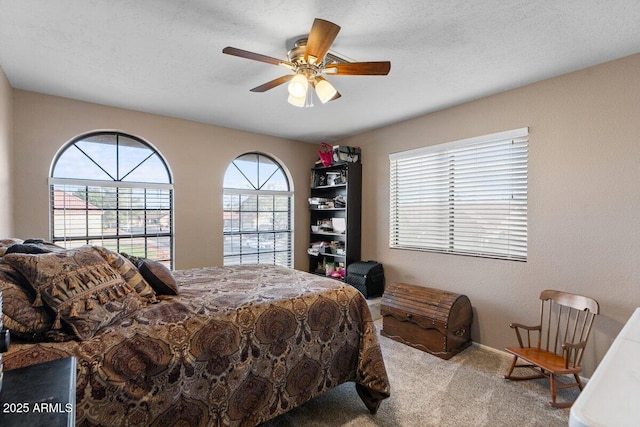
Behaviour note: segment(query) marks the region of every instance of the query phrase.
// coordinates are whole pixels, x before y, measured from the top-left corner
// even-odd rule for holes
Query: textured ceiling
[[[0,63],[12,87],[309,142],[331,141],[536,81],[640,52],[640,2],[636,0],[509,0],[428,0],[308,1],[278,0],[253,1],[173,0],[19,0],[0,0]],[[391,73],[387,76],[332,76],[328,78],[342,94],[339,100],[302,110],[288,104],[286,84],[264,93],[251,93],[249,89],[289,72],[284,68],[222,54],[225,45],[284,59],[293,41],[307,34],[315,17],[332,21],[342,27],[330,51],[354,61],[391,60]]]

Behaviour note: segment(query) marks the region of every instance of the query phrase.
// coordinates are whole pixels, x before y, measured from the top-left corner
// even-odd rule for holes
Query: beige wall
[[[362,146],[364,170],[363,219],[363,258],[383,261],[388,282],[401,281],[446,289],[468,295],[474,307],[473,340],[498,349],[515,342],[509,321],[536,322],[538,294],[547,287],[592,295],[602,306],[586,361],[586,372],[589,376],[635,307],[640,306],[640,190],[640,54],[627,58],[517,89],[346,139],[340,143]],[[306,270],[308,169],[316,158],[316,146],[212,126],[21,91],[14,91],[15,173],[15,235],[23,237],[48,235],[47,171],[58,148],[78,134],[98,129],[116,129],[145,138],[159,149],[171,165],[176,185],[176,267],[181,268],[222,263],[221,183],[226,166],[237,154],[258,149],[279,158],[293,176],[296,193],[296,233],[296,268]],[[528,259],[526,263],[388,249],[388,153],[526,126],[530,127]],[[11,132],[0,124],[0,158],[5,154],[1,139]],[[0,87],[0,98],[6,110],[7,90]],[[0,210],[0,220],[8,215]]]
[[[369,212],[363,219],[363,258],[382,261],[389,282],[399,281],[440,288],[468,295],[474,307],[473,340],[499,349],[514,343],[514,335],[507,325],[512,321],[535,323],[539,308],[536,302],[541,289],[552,288],[590,295],[600,302],[601,314],[596,321],[594,338],[587,353],[586,368],[589,375],[640,300],[640,54],[510,91],[343,140],[345,145],[360,145],[363,149],[363,212]],[[389,249],[388,226],[388,153],[517,128],[530,127],[528,213],[528,261],[523,263],[423,252]]]
[[[47,179],[52,160],[63,145],[76,136],[94,130],[109,129],[122,131],[142,138],[154,145],[163,155],[169,164],[174,177],[175,199],[175,266],[179,269],[211,265],[222,265],[222,181],[227,167],[238,155],[250,151],[258,151],[271,155],[287,168],[293,180],[295,195],[295,229],[305,231],[295,233],[295,268],[307,270],[306,252],[309,223],[307,212],[307,199],[309,192],[309,171],[317,157],[317,147],[309,144],[133,111],[108,107],[30,92],[14,90],[15,170],[15,235],[21,238],[49,236],[48,195]]]
[[[0,66],[0,236],[9,237],[13,236],[12,205],[12,196],[13,192],[12,177],[12,162],[11,164],[12,153],[13,121],[12,114],[12,90],[2,68]]]

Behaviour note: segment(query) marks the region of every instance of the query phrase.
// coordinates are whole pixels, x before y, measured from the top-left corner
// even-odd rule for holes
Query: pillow
[[[42,239],[34,239],[32,238],[24,240],[23,244],[35,245],[49,252],[53,252],[64,251],[68,249],[58,245],[51,242],[46,241]]]
[[[56,315],[52,329],[60,329],[63,321],[81,341],[89,339],[100,329],[136,311],[145,305],[145,300],[128,285],[117,271],[111,267],[93,246],[84,246],[79,248],[58,252],[37,255],[29,254],[13,254],[5,255],[3,260],[19,271],[25,276],[36,293],[34,307],[45,303]]]
[[[155,291],[147,282],[143,277],[136,266],[127,259],[118,253],[99,246],[94,246],[94,247],[112,268],[116,269],[125,281],[139,294],[148,301],[153,303],[157,302]]]
[[[138,269],[147,282],[148,282],[158,295],[178,295],[178,286],[174,277],[169,268],[157,261],[141,258],[138,263]]]
[[[51,329],[54,320],[52,315],[43,307],[33,307],[32,304],[33,297],[28,290],[28,282],[21,274],[8,264],[0,261],[0,289],[3,301],[2,312],[4,327],[10,330],[12,338],[17,338],[29,341],[47,341],[46,333]]]
[[[5,255],[13,253],[39,254],[52,252],[51,251],[39,246],[35,244],[16,243],[6,248]]]
[[[67,249],[50,242],[45,241],[42,239],[29,239],[23,240],[15,238],[11,238],[9,239],[0,239],[0,258],[5,254],[14,253],[35,253],[33,254],[60,251]]]

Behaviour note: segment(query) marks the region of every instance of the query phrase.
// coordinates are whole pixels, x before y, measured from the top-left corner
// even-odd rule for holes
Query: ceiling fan
[[[232,47],[223,48],[223,53],[248,59],[286,67],[294,73],[285,75],[251,89],[252,92],[264,92],[287,82],[289,95],[288,102],[298,107],[313,107],[313,89],[320,100],[323,104],[339,98],[340,94],[323,75],[387,75],[390,70],[390,61],[362,62],[350,62],[333,54],[328,52],[340,29],[338,25],[322,19],[316,18],[307,38],[299,39],[288,53],[288,60],[282,60],[268,56]]]

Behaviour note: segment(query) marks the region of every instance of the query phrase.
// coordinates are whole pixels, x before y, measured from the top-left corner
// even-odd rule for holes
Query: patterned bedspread
[[[202,426],[252,426],[273,418],[344,382],[354,381],[358,393],[369,410],[374,414],[382,400],[389,396],[389,384],[376,333],[366,301],[355,288],[338,282],[291,269],[262,265],[201,268],[174,272],[179,284],[179,295],[168,297],[99,331],[91,340],[32,344],[12,343],[4,358],[5,370],[73,355],[78,359],[76,425],[132,426],[177,425]]]

